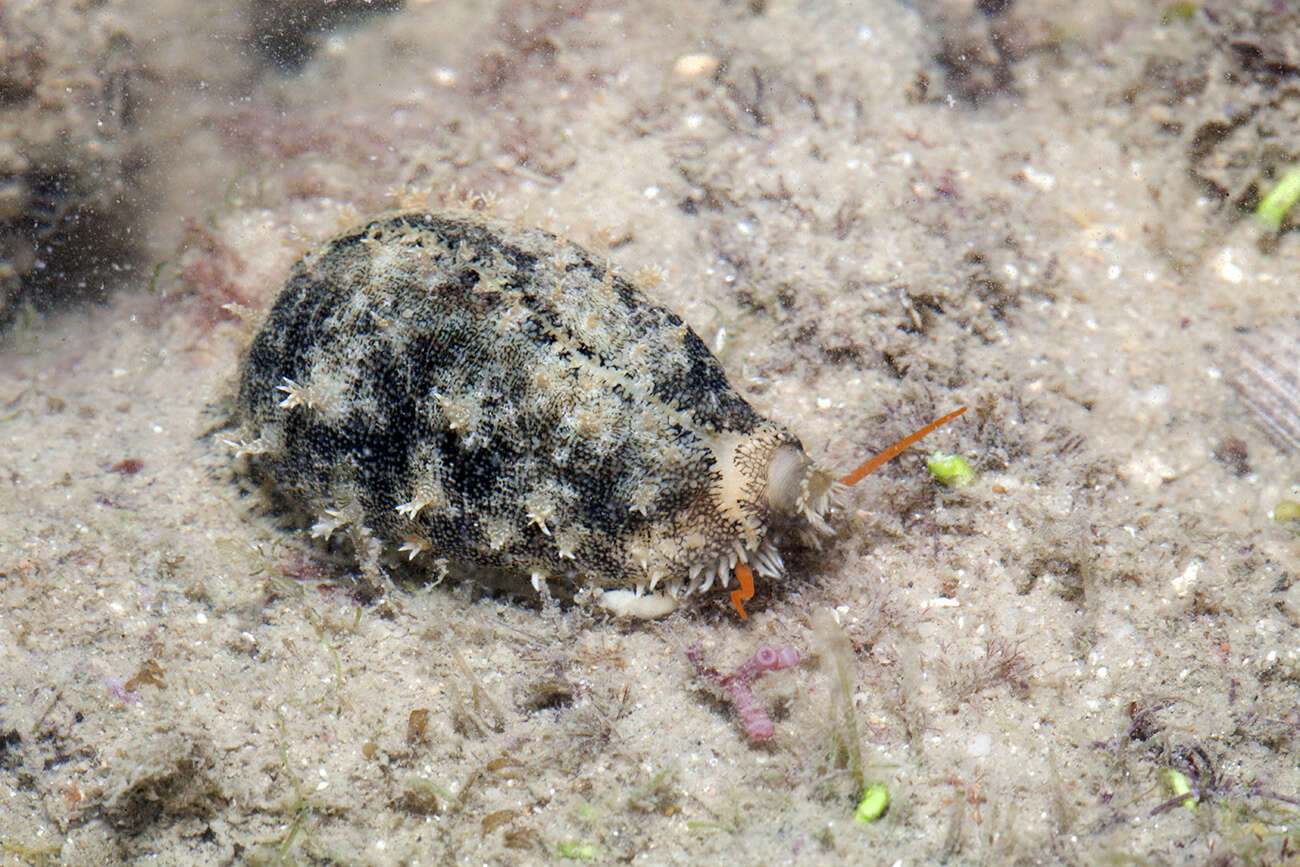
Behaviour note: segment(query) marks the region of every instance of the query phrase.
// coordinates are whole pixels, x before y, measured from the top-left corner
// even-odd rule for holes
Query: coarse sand
[[[689,864],[1288,864],[1300,858],[1300,542],[1271,515],[1277,503],[1300,499],[1298,455],[1272,439],[1230,384],[1242,343],[1268,325],[1267,360],[1286,376],[1300,356],[1300,236],[1292,220],[1269,232],[1249,216],[1263,193],[1300,160],[1300,17],[1294,3],[1076,3],[526,0],[478,4],[410,0],[301,27],[218,3],[197,19],[192,64],[176,46],[127,75],[156,96],[135,108],[133,248],[105,300],[21,309],[0,343],[0,863]],[[965,404],[968,413],[850,491],[823,550],[788,549],[789,579],[761,583],[743,622],[717,590],[654,622],[620,622],[591,607],[491,592],[469,581],[358,583],[355,562],[246,507],[215,434],[241,347],[298,255],[362,216],[406,206],[491,212],[561,233],[596,251],[689,322],[761,413],[785,422],[824,464],[847,467],[928,419]],[[769,741],[749,741],[728,693],[688,659],[727,673],[763,646],[799,648],[802,662],[752,681],[753,695],[776,727]],[[183,12],[122,0],[106,4],[127,56],[147,55]],[[964,455],[977,475],[960,490],[937,485],[921,458],[934,450]],[[866,784],[884,784],[891,804],[876,821],[853,820]]]

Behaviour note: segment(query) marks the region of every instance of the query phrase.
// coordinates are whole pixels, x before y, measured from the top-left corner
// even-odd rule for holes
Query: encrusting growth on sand
[[[699,676],[711,684],[724,690],[735,708],[747,737],[753,740],[768,740],[775,734],[775,725],[758,701],[752,690],[753,683],[767,672],[781,670],[793,667],[801,661],[801,655],[797,648],[788,646],[778,649],[763,645],[757,648],[753,656],[731,673],[724,675],[715,669],[704,664],[702,651],[698,648],[690,648],[686,654]]]
[[[786,427],[761,416],[730,386],[720,364],[684,322],[577,246],[543,231],[479,217],[406,212],[373,219],[332,239],[299,262],[242,359],[233,422],[241,432],[229,441],[241,469],[274,498],[304,512],[317,538],[343,533],[371,575],[386,556],[414,562],[441,576],[451,569],[487,581],[528,579],[540,594],[553,582],[594,591],[601,604],[619,614],[652,618],[672,610],[679,598],[739,579],[735,608],[753,595],[752,576],[783,577],[782,542],[825,535],[832,496],[957,413],[928,426],[837,482],[833,474],[815,465]]]

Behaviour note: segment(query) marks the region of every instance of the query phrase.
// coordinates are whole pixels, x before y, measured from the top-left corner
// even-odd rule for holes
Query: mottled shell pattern
[[[376,218],[329,241],[298,263],[241,362],[234,422],[242,429],[234,446],[242,471],[314,518],[313,536],[345,533],[365,565],[397,553],[435,572],[494,573],[530,579],[540,593],[551,580],[598,591],[610,609],[648,617],[672,610],[677,596],[727,584],[738,561],[771,578],[784,573],[777,544],[786,533],[820,533],[835,481],[806,457],[800,443],[784,427],[760,416],[729,384],[719,363],[689,326],[579,247],[544,231],[477,217],[409,212]]]

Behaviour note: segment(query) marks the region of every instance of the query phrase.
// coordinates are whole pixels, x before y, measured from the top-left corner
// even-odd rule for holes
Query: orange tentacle
[[[754,595],[753,572],[746,563],[738,562],[734,568],[734,573],[739,582],[739,588],[731,593],[732,601],[741,618],[748,619],[742,602],[751,599]]]
[[[853,486],[880,466],[898,455],[908,447],[938,428],[951,421],[966,411],[964,406],[954,411],[910,434],[868,460],[839,480],[845,486]]]
[[[856,484],[880,466],[898,455],[910,446],[938,428],[956,418],[966,411],[966,407],[961,407],[954,411],[910,434],[868,460],[839,480],[843,485],[850,486]],[[731,593],[732,602],[742,619],[748,619],[742,603],[754,597],[753,571],[746,563],[740,562],[734,568],[734,573],[739,583],[739,588]]]

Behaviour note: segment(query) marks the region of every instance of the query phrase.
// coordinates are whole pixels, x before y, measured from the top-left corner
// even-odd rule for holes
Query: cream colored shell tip
[[[811,463],[787,429],[761,416],[730,386],[718,361],[682,320],[580,248],[543,231],[473,217],[414,212],[378,217],[332,239],[298,263],[241,361],[232,445],[239,469],[264,489],[310,516],[312,536],[349,542],[365,567],[399,559],[428,570],[546,590],[552,583],[600,602],[621,615],[657,617],[672,610],[680,596],[727,586],[738,563],[773,579],[784,574],[778,543],[793,533],[822,532],[834,480]]]

